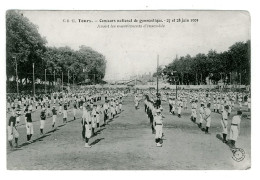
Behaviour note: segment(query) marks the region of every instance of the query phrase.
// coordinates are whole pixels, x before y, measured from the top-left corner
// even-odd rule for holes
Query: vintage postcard
[[[6,10],[6,132],[7,170],[246,170],[251,168],[251,21],[249,11],[217,11],[185,10],[93,11]]]

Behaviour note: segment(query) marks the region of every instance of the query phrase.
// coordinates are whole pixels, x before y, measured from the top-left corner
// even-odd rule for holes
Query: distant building
[[[140,81],[144,83],[145,84],[150,84],[147,82],[152,82],[156,79],[153,77],[152,78],[152,74],[150,71],[149,73],[145,73],[141,75],[131,76],[130,75],[130,80],[134,80],[135,79]]]

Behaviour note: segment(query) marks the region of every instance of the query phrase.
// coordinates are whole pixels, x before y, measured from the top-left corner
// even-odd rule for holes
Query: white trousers
[[[224,110],[224,105],[221,105],[221,107],[220,111],[223,112]]]
[[[33,128],[33,124],[30,122],[29,121],[26,125],[27,135],[33,134],[34,132]]]
[[[230,132],[230,139],[236,141],[238,137],[238,127],[236,126],[231,125]]]
[[[210,127],[211,122],[211,118],[207,118],[206,121],[206,127]]]
[[[99,123],[100,121],[100,117],[99,113],[96,117],[96,122]]]
[[[172,106],[172,112],[176,111],[175,110],[175,106],[173,104]]]
[[[74,118],[76,116],[76,112],[77,108],[76,110],[74,107],[73,112]]]
[[[155,128],[156,132],[155,136],[156,140],[158,138],[162,138],[162,131],[163,125],[156,125]]]
[[[63,113],[63,118],[67,118],[67,110],[64,110]]]
[[[12,141],[13,140],[13,136],[16,138],[20,137],[19,136],[19,134],[16,128],[14,127],[8,126],[8,130],[7,128],[8,132],[8,141]]]
[[[57,115],[53,115],[53,123],[57,122],[56,121],[56,119]]]
[[[198,122],[203,123],[203,118],[202,114],[199,114],[200,120],[200,121]]]
[[[116,113],[115,108],[111,108],[111,113],[115,115]]]
[[[221,133],[226,134],[228,133],[227,124],[228,126],[228,121],[226,120],[221,120],[221,124],[223,129],[223,132]]]
[[[96,117],[92,117],[92,127],[95,128],[96,128],[97,116]]]
[[[192,109],[192,117],[196,118],[197,116],[196,109]]]
[[[86,138],[90,138],[91,136],[91,125],[86,124],[85,127],[85,136]]]
[[[231,105],[230,107],[229,105],[228,113],[231,113],[232,109]]]
[[[44,129],[45,125],[45,120],[40,120],[40,129]]]
[[[139,102],[137,100],[135,103],[136,108],[139,104]]]
[[[182,114],[181,113],[182,108],[180,107],[178,107],[178,114]]]

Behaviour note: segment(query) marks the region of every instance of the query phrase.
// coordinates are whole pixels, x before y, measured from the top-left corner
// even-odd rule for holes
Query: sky
[[[193,56],[199,53],[203,53],[207,54],[211,49],[221,52],[226,51],[234,43],[240,41],[246,41],[250,39],[250,15],[245,11],[23,11],[22,13],[33,23],[37,25],[40,34],[48,40],[47,46],[53,46],[57,47],[68,46],[76,50],[82,45],[88,46],[104,55],[107,61],[107,66],[105,80],[116,80],[127,79],[131,76],[155,72],[157,63],[157,55],[159,55],[159,65],[166,65],[173,61],[176,56],[180,57],[189,54]],[[140,26],[134,28],[130,27],[118,28],[117,25],[133,25]],[[164,22],[140,22],[140,20],[148,20],[152,21],[156,19]],[[178,19],[188,19],[190,22],[177,22]],[[131,22],[110,22],[112,21],[123,20],[133,21]],[[166,19],[175,20],[175,22],[168,23]],[[152,27],[148,28],[147,25],[153,26],[159,25],[162,27]],[[191,22],[191,19],[198,19],[198,22]],[[113,29],[111,25],[116,25]],[[136,18],[137,22],[133,22]],[[102,25],[102,28],[97,27]]]

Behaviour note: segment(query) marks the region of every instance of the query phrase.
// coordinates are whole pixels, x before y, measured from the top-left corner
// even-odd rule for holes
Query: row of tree
[[[76,83],[85,82],[86,78],[91,83],[97,83],[101,82],[105,75],[106,65],[106,58],[100,53],[88,47],[83,45],[79,47],[79,50],[74,50],[69,47],[62,47],[58,48],[54,47],[48,47],[46,38],[41,36],[38,31],[38,27],[34,24],[20,12],[15,10],[9,10],[6,14],[6,57],[7,85],[17,80],[21,86],[21,84],[25,84],[32,83],[33,79],[33,63],[34,65],[35,79],[37,82],[41,82],[45,81],[45,73],[46,75],[46,79],[53,84],[55,77],[55,82],[62,79],[62,73],[63,75],[64,82]],[[15,77],[17,73],[18,77]]]
[[[217,84],[221,82],[224,84],[237,84],[250,85],[250,63],[251,57],[250,53],[251,49],[250,44],[250,39],[246,42],[238,42],[234,44],[226,51],[218,53],[214,50],[209,50],[208,54],[204,54],[200,53],[193,57],[189,55],[177,57],[169,64],[165,68],[159,67],[158,69],[158,73],[165,78],[166,78],[169,83],[174,84],[207,84],[211,83],[213,84]],[[157,75],[155,72],[155,76]]]

